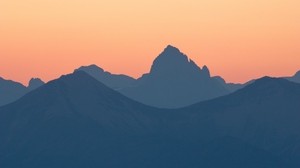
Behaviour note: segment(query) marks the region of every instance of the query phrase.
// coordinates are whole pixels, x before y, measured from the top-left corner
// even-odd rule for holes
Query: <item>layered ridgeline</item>
[[[195,121],[203,120],[209,123],[214,123],[215,127],[225,136],[237,138],[248,144],[270,152],[276,157],[283,158],[288,165],[295,168],[300,166],[300,134],[299,130],[300,126],[300,84],[291,82],[285,79],[265,77],[255,81],[244,88],[227,96],[221,97],[211,101],[208,101],[196,104],[190,107],[182,109],[182,112],[188,112],[194,114]]]
[[[300,85],[283,79],[263,78],[232,94],[212,100],[196,104],[192,106],[176,110],[165,110],[146,106],[134,101],[111,89],[90,76],[83,72],[76,72],[48,83],[31,92],[12,104],[0,108],[0,168],[22,168],[28,167],[35,168],[46,167],[50,168],[71,167],[120,167],[124,168],[145,167],[202,167],[211,168],[228,167],[239,168],[253,167],[258,168],[299,167],[300,146],[299,141],[300,134],[298,130],[300,126]]]
[[[105,71],[101,68],[96,65],[91,65],[89,66],[83,66],[75,70],[74,72],[81,71],[83,71],[87,73],[93,77],[107,86],[113,89],[118,90],[129,87],[133,86],[135,81],[137,81],[133,78],[125,75],[119,74],[113,74],[109,72]]]
[[[285,79],[287,79],[293,82],[300,83],[300,71],[299,71],[293,76],[289,77],[285,77]]]
[[[0,106],[2,106],[10,103],[15,101],[30,91],[31,91],[44,84],[40,79],[36,78],[32,78],[29,83],[28,87],[25,86],[20,83],[11,80],[7,80],[0,77]]]
[[[112,74],[95,65],[83,66],[74,71],[84,71],[98,80],[107,86],[135,100],[151,106],[169,108],[177,108],[187,106],[197,102],[214,98],[231,93],[253,82],[253,80],[244,84],[226,83],[222,77],[218,76],[211,77],[209,70],[206,66],[200,68],[190,59],[176,48],[168,45],[163,52],[155,59],[149,73],[143,75],[141,78],[137,79],[121,74]],[[18,99],[26,93],[44,84],[44,82],[37,78],[31,79],[28,88],[17,82],[6,80],[0,78],[0,106],[13,102]],[[294,82],[300,83],[300,72],[298,72],[293,76],[284,78]]]
[[[41,79],[37,78],[31,78],[28,84],[28,87],[27,87],[29,91],[35,90],[36,89],[41,86],[45,84]]]
[[[144,75],[138,79],[136,85],[130,88],[125,88],[119,92],[133,99],[148,105],[166,108],[176,108],[186,106],[201,101],[210,99],[230,93],[230,91],[218,80],[211,77],[209,70],[205,65],[203,68],[198,67],[194,62],[176,48],[168,45],[164,50],[154,61],[149,73]]]
[[[211,77],[209,70],[205,65],[203,68],[198,67],[194,62],[176,48],[169,45],[164,50],[154,61],[149,73],[145,74],[140,78],[136,80],[124,75],[113,75],[94,65],[80,68],[74,71],[83,70],[101,82],[112,88],[117,90],[128,97],[145,104],[157,107],[170,108],[176,108],[186,106],[201,101],[210,99],[230,93],[242,87],[244,85],[232,84],[228,84],[220,77]]]

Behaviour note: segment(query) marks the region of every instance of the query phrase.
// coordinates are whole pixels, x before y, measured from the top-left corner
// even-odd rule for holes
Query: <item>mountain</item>
[[[214,123],[213,128],[218,128],[221,135],[226,136],[233,137],[265,151],[270,152],[274,156],[281,158],[292,167],[299,167],[300,163],[299,159],[300,155],[300,134],[299,130],[300,126],[300,85],[284,79],[276,78],[264,77],[243,88],[232,94],[209,101],[199,103],[181,110],[183,111],[193,113],[194,120],[200,122]],[[195,117],[199,118],[204,121],[198,121]],[[197,114],[202,114],[199,116],[195,115]]]
[[[300,71],[298,71],[294,76],[290,77],[285,77],[285,79],[287,79],[293,82],[300,83]]]
[[[109,72],[105,71],[101,68],[95,65],[91,65],[87,66],[83,66],[75,70],[75,72],[78,71],[83,71],[87,73],[99,81],[103,83],[107,86],[111,88],[116,90],[132,86],[135,81],[135,79],[125,75],[120,75],[112,74]]]
[[[120,92],[125,95],[133,99],[148,105],[166,108],[176,108],[186,106],[201,101],[210,99],[227,94],[231,92],[230,88],[226,88],[226,83],[212,77],[207,66],[200,68],[191,60],[178,49],[169,45],[164,50],[154,61],[149,73],[144,75],[136,81],[134,86],[121,89]]]
[[[0,168],[23,168],[27,167],[36,168],[44,167],[51,168],[57,168],[70,167],[74,168],[85,167],[120,167],[124,168],[155,167],[204,167],[209,168],[228,167],[285,168],[289,166],[279,157],[273,156],[272,152],[261,148],[256,144],[249,143],[240,138],[236,138],[234,134],[229,134],[232,129],[242,130],[242,126],[234,128],[229,126],[240,126],[236,123],[242,124],[244,120],[240,121],[240,115],[234,116],[230,113],[231,120],[219,118],[229,109],[234,110],[241,106],[234,106],[239,103],[243,108],[248,94],[253,95],[255,100],[259,99],[260,93],[252,92],[256,88],[248,87],[228,96],[194,105],[186,108],[175,110],[159,109],[147,106],[131,100],[101,83],[84,72],[79,71],[72,74],[64,76],[48,83],[27,94],[14,103],[0,107]],[[271,93],[272,100],[280,99],[280,95],[291,94],[277,86],[264,93]],[[286,115],[292,118],[299,105],[295,105],[291,102],[290,112],[287,108]],[[253,101],[251,97],[247,99],[248,105],[252,105],[259,112],[262,105],[257,107],[253,105],[261,102]],[[282,130],[290,129],[294,124],[286,125],[273,126],[277,129],[282,126]],[[270,116],[265,116],[264,120],[269,117],[277,118],[279,108]],[[260,124],[261,120],[254,118],[248,122]],[[292,85],[291,91],[297,90],[300,85]],[[273,91],[277,91],[281,94],[272,95]],[[269,100],[267,94],[262,100]],[[239,111],[243,113],[251,113],[247,111]],[[265,134],[257,134],[259,138]],[[224,120],[219,123],[213,121]],[[245,118],[251,116],[246,114]],[[276,106],[280,106],[279,102]]]
[[[0,108],[0,167],[20,167],[51,167],[55,168],[62,167],[122,167],[132,161],[140,162],[136,161],[134,157],[138,157],[143,150],[139,151],[139,146],[145,143],[151,143],[150,139],[143,139],[146,135],[150,138],[160,137],[152,130],[158,130],[157,125],[164,117],[157,117],[157,115],[164,116],[160,114],[160,110],[143,105],[131,100],[117,92],[110,89],[85,73],[85,72],[78,71],[71,75],[63,76],[60,79],[52,81],[27,94],[17,101],[11,104]],[[134,152],[134,155],[126,154],[131,151]],[[147,153],[142,153],[146,160]],[[134,144],[134,142],[139,143],[141,140],[142,144]]]
[[[233,83],[226,83],[226,82],[222,77],[218,76],[213,76],[215,77],[211,77],[220,83],[224,87],[229,91],[232,92],[236,91],[244,87],[252,82],[252,81],[244,83],[245,84]]]
[[[34,78],[30,79],[30,80],[27,88],[31,91],[45,84],[41,79],[37,78]]]
[[[22,84],[21,83],[10,80],[7,80],[0,77],[0,106],[2,106],[11,103],[15,101],[26,94],[27,93],[35,89],[44,84],[44,82],[37,78],[32,78],[29,83],[28,87],[27,87]]]
[[[145,74],[137,80],[125,75],[118,75],[112,74],[95,65],[83,66],[74,71],[83,71],[94,77],[96,79],[111,88],[118,91],[126,96],[144,104],[156,107],[165,108],[177,108],[193,104],[197,102],[214,98],[233,92],[244,87],[246,85],[242,84],[226,83],[224,79],[219,76],[215,77],[211,77],[210,72],[207,66],[203,66],[203,68],[198,67],[195,63],[173,46],[169,45],[165,49],[154,61],[149,74]]]
[[[7,80],[0,77],[0,106],[10,103],[16,100],[22,96],[27,92],[27,88],[23,85],[21,83],[15,82],[11,80]]]

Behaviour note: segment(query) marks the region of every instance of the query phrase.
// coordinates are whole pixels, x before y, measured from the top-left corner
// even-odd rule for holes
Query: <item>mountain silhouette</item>
[[[84,72],[78,71],[71,75],[63,76],[57,80],[52,81],[27,94],[17,101],[11,104],[0,108],[0,167],[83,167],[87,164],[98,165],[108,167],[114,167],[114,163],[120,166],[123,164],[121,158],[120,163],[114,161],[120,157],[125,157],[124,162],[132,158],[127,158],[126,154],[123,156],[118,155],[122,150],[122,143],[129,143],[129,148],[132,144],[132,140],[142,137],[153,132],[159,120],[156,116],[160,115],[160,111],[146,106],[131,100],[117,92],[110,89],[93,78]],[[116,154],[115,157],[110,154]]]
[[[34,78],[30,79],[30,80],[27,88],[31,91],[45,84],[41,79],[37,78]]]
[[[285,79],[287,79],[293,82],[300,83],[300,72],[299,70],[296,74],[295,72],[295,75],[291,77],[285,77]]]
[[[2,106],[13,102],[17,100],[21,97],[25,95],[27,93],[31,91],[44,84],[40,79],[36,78],[31,79],[29,83],[29,86],[27,87],[22,84],[21,83],[10,80],[7,80],[0,77],[0,106]]]
[[[212,77],[207,66],[200,68],[191,60],[185,55],[179,51],[179,49],[169,45],[164,50],[154,61],[149,73],[144,75],[136,81],[134,86],[127,88],[121,89],[120,92],[129,97],[145,104],[157,107],[170,108],[176,108],[186,106],[201,101],[210,99],[227,94],[231,92],[230,88],[226,88],[226,83]]]
[[[21,83],[15,82],[11,80],[7,80],[0,77],[0,106],[10,103],[16,100],[22,96],[27,92],[27,88],[23,85]]]
[[[150,71],[148,74],[144,74],[140,79],[135,79],[125,75],[118,75],[112,74],[95,65],[83,66],[74,71],[84,71],[109,87],[120,92],[126,96],[142,103],[156,107],[171,108],[176,108],[186,106],[203,100],[207,100],[233,92],[245,86],[242,84],[226,83],[224,79],[219,76],[215,77],[211,77],[210,72],[207,66],[199,67],[178,49],[170,45],[168,45],[164,50],[154,61]]]
[[[297,161],[299,151],[297,146],[298,142],[299,114],[300,109],[299,100],[300,85],[280,79],[264,78],[255,82],[236,92],[229,95],[176,110],[158,109],[138,103],[109,88],[84,72],[79,71],[48,83],[27,94],[14,103],[0,107],[0,168],[18,168],[29,167],[33,168],[46,167],[52,168],[69,167],[149,167],[207,167],[212,168],[229,167],[285,168],[292,165],[296,168],[300,165]]]
[[[98,80],[99,81],[103,83],[107,86],[113,89],[118,90],[122,88],[130,87],[135,81],[135,79],[125,75],[120,75],[112,74],[109,72],[105,71],[101,68],[95,65],[90,65],[88,66],[83,66],[75,70],[76,71],[83,71],[87,73]]]
[[[220,76],[213,76],[215,77],[211,77],[216,80],[228,90],[228,91],[233,92],[242,88],[251,83],[253,81],[249,81],[247,82],[242,84],[236,83],[226,83],[226,81]]]
[[[227,94],[244,87],[242,84],[238,84],[226,83],[225,80],[220,77],[211,77],[210,72],[207,66],[199,67],[185,55],[179,51],[179,49],[169,45],[165,49],[154,61],[149,74],[146,74],[137,80],[131,77],[124,75],[118,75],[110,73],[95,65],[83,66],[73,71],[84,71],[107,86],[122,93],[126,96],[145,104],[157,107],[172,108],[176,108],[186,106],[201,101],[210,99]],[[0,101],[0,106],[10,103],[18,99],[25,94],[43,85],[45,83],[37,78],[32,78],[27,88],[11,90],[7,89],[2,93]]]
[[[221,134],[239,139],[246,143],[257,147],[266,151],[270,152],[275,156],[282,158],[293,167],[299,167],[300,163],[299,159],[300,153],[300,135],[299,131],[300,123],[300,85],[284,79],[276,78],[264,77],[243,88],[232,94],[209,101],[196,104],[181,110],[199,114],[209,120],[205,122],[216,124],[212,128],[218,128]]]

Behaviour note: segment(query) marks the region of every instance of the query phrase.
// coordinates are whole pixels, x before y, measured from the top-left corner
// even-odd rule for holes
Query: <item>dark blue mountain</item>
[[[126,96],[142,103],[156,107],[175,108],[186,106],[203,100],[207,100],[233,92],[243,87],[243,84],[226,83],[225,80],[220,77],[211,77],[208,67],[204,66],[203,68],[198,67],[194,62],[176,48],[169,45],[165,49],[154,61],[151,69],[149,73],[144,75],[137,80],[125,75],[118,75],[112,74],[95,65],[83,66],[74,71],[84,71],[109,87],[120,92]]]
[[[27,92],[27,88],[23,85],[21,83],[15,82],[11,80],[7,80],[0,77],[0,106],[10,103],[16,100],[22,96]]]
[[[206,65],[202,68],[198,67],[194,62],[176,48],[169,45],[164,50],[154,61],[149,73],[144,75],[136,82],[135,86],[129,88],[125,88],[119,91],[129,97],[145,104],[157,107],[172,108],[176,108],[186,106],[201,101],[210,99],[230,93],[232,91],[226,85],[226,83],[215,78],[211,77],[209,70]]]
[[[28,87],[25,86],[18,82],[13,81],[11,80],[7,80],[0,77],[0,106],[2,106],[13,102],[17,100],[21,97],[23,96],[30,91],[31,91],[44,84],[40,79],[36,78],[31,79],[29,83]]]
[[[29,93],[14,103],[0,107],[0,168],[36,168],[45,167],[52,168],[73,167],[120,167],[124,168],[153,167],[196,167],[217,168],[221,167],[240,168],[285,168],[290,166],[299,167],[298,158],[298,142],[299,115],[300,85],[284,80],[264,78],[230,95],[177,110],[171,110],[159,109],[143,105],[126,97],[102,84],[84,72],[78,71],[71,75],[63,76],[40,87]]]
[[[27,88],[28,88],[29,91],[31,91],[38,88],[39,87],[45,84],[41,79],[37,78],[34,78],[30,79],[29,83]]]
[[[83,71],[87,73],[102,83],[111,88],[117,90],[124,88],[131,87],[135,81],[135,79],[125,75],[120,75],[112,74],[109,72],[105,71],[101,68],[95,65],[90,65],[88,66],[83,66],[75,70],[75,72],[78,71]]]
[[[52,81],[44,85],[29,93],[17,101],[9,105],[0,108],[0,167],[51,167],[55,168],[62,167],[122,167],[132,161],[136,161],[134,157],[137,157],[141,151],[133,151],[140,149],[131,146],[136,142],[142,141],[144,136],[155,134],[154,129],[158,130],[157,126],[162,118],[156,117],[157,115],[161,115],[159,110],[140,104],[127,98],[119,93],[108,88],[91,77],[84,72],[77,72],[72,75],[64,76],[57,80]],[[125,153],[131,151],[135,153],[131,155]],[[142,164],[140,159],[137,164]]]
[[[285,77],[285,79],[287,79],[293,82],[300,83],[300,71],[299,71],[293,76],[289,77]]]
[[[236,138],[271,153],[275,156],[284,159],[286,163],[293,167],[299,167],[300,163],[299,159],[300,155],[300,134],[299,130],[300,126],[300,85],[289,81],[285,79],[265,77],[256,81],[242,89],[232,94],[210,101],[202,102],[181,110],[197,114],[202,114],[198,118],[205,118],[207,123],[214,123],[213,128],[218,128],[220,134]]]
[[[238,83],[227,83],[222,77],[218,76],[213,76],[215,77],[211,77],[216,80],[222,85],[229,91],[231,92],[231,93],[240,89],[251,83],[252,81],[247,82],[242,84]]]

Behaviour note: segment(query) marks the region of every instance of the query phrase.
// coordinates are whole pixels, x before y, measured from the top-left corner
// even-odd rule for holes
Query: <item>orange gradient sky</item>
[[[174,45],[196,62],[200,66],[207,65],[213,75],[220,75],[230,82],[244,82],[250,79],[266,75],[275,76],[290,76],[300,69],[300,0],[294,0],[154,0],[148,1],[132,0],[0,0],[0,76],[27,84],[28,80],[32,77],[39,77],[46,81],[72,71],[82,65],[95,64],[113,73],[123,73],[137,78],[143,73],[148,72],[154,58],[169,44]]]

